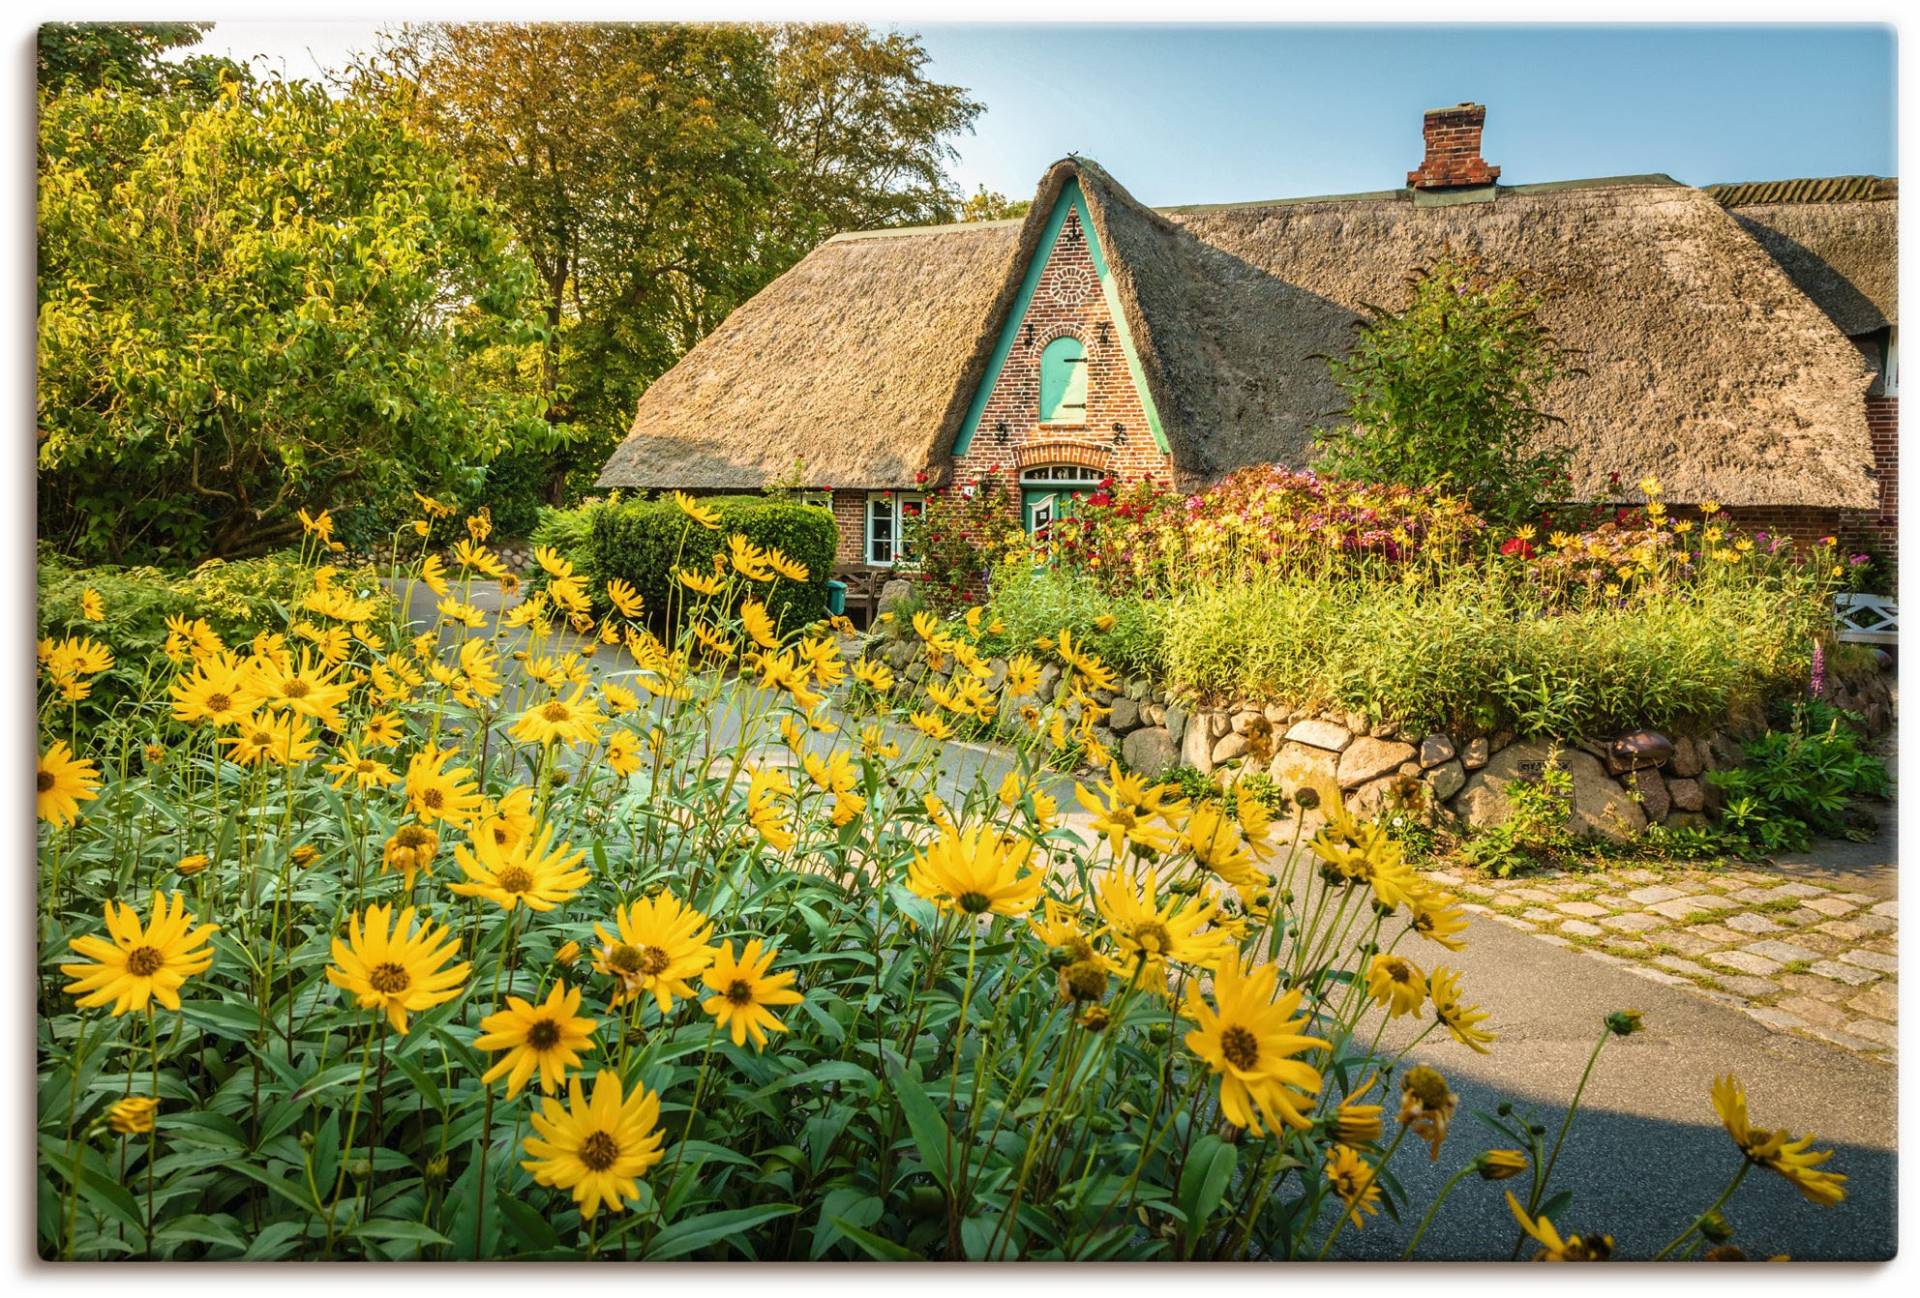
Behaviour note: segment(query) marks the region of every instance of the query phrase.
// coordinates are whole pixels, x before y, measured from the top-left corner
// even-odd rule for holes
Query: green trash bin
[[[827,610],[831,615],[840,616],[845,614],[847,586],[843,581],[830,579],[825,584]]]

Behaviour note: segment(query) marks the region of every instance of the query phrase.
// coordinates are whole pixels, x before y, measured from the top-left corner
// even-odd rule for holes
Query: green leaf
[[[903,1069],[896,1065],[891,1068],[890,1075],[915,1144],[923,1163],[943,1188],[951,1189],[949,1181],[948,1153],[951,1143],[951,1134],[945,1120],[918,1083]]]
[[[921,1261],[921,1256],[904,1247],[853,1224],[843,1218],[835,1217],[832,1223],[845,1237],[857,1244],[870,1256],[879,1261]]]
[[[757,1225],[801,1211],[796,1204],[775,1204],[757,1207],[713,1212],[671,1224],[663,1230],[647,1253],[647,1261],[660,1261],[682,1256],[736,1235],[743,1234]]]
[[[354,1237],[387,1242],[413,1243],[420,1246],[435,1245],[449,1245],[453,1242],[448,1237],[418,1221],[387,1219],[374,1219],[363,1223],[352,1232]]]
[[[1184,1255],[1190,1257],[1212,1214],[1218,1206],[1228,1187],[1237,1162],[1237,1148],[1210,1134],[1197,1140],[1182,1170],[1178,1198],[1178,1202],[1186,1220],[1184,1235]]]
[[[191,1214],[165,1221],[156,1228],[155,1237],[157,1241],[180,1241],[199,1242],[230,1249],[243,1254],[247,1252],[248,1244],[235,1221],[228,1215],[210,1216],[199,1214]]]

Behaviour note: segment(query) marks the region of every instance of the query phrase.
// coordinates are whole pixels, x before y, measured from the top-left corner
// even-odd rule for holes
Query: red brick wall
[[[1013,323],[1019,333],[987,400],[967,453],[955,458],[951,484],[956,487],[999,477],[1016,505],[1009,524],[1018,525],[1019,475],[1022,469],[1055,464],[1076,464],[1127,482],[1151,474],[1168,481],[1172,475],[1171,458],[1155,444],[1120,342],[1119,326],[1109,312],[1076,211],[1068,214],[1025,316]],[[1048,343],[1065,334],[1078,338],[1086,349],[1088,373],[1086,421],[1082,424],[1040,424],[1039,419],[1040,356]]]
[[[1841,517],[1841,525],[1846,535],[1856,543],[1870,546],[1892,556],[1897,546],[1898,506],[1898,397],[1870,395],[1866,400],[1866,415],[1874,457],[1874,470],[1879,496],[1877,509],[1862,511],[1845,511]]]
[[[865,563],[865,514],[867,493],[863,491],[835,490],[831,494],[832,512],[839,530],[839,541],[835,559],[836,564],[856,565]]]

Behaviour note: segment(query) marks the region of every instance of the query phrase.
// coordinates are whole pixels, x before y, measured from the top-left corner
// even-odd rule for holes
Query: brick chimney
[[[1411,189],[1426,190],[1489,185],[1497,180],[1501,168],[1486,163],[1480,155],[1481,140],[1486,114],[1485,105],[1464,102],[1451,107],[1430,110],[1424,114],[1423,131],[1426,153],[1419,168],[1408,173],[1407,184]]]

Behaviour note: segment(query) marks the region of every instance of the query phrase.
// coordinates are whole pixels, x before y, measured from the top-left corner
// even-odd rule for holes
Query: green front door
[[[1025,528],[1030,536],[1041,537],[1047,527],[1063,512],[1059,507],[1067,500],[1054,487],[1022,487],[1023,520]]]

